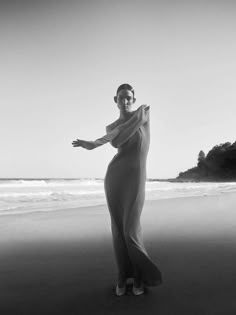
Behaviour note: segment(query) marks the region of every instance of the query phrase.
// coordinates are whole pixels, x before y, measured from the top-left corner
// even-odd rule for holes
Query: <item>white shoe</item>
[[[132,291],[135,296],[136,294],[136,296],[144,294],[144,287],[142,284],[140,287],[136,287],[133,285]]]
[[[126,286],[125,286],[121,288],[117,285],[119,284],[116,285],[116,291],[115,289],[116,295],[117,296],[122,296],[126,294]]]

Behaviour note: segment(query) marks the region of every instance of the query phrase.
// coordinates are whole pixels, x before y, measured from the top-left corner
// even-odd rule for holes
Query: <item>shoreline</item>
[[[224,183],[227,182],[236,182],[236,179],[230,179],[204,178],[197,180],[199,179],[182,179],[177,177],[175,178],[147,178],[146,181],[148,182],[152,181],[165,182],[186,182],[184,183],[192,182],[196,183],[201,182],[205,183],[206,182],[212,183],[213,182],[219,183],[220,182]],[[13,178],[15,177],[10,177],[8,178],[0,178],[0,181],[16,181],[21,180],[30,181],[47,180],[45,181],[62,180],[98,180],[104,181],[104,178],[93,177],[75,178],[66,178],[60,177],[62,178],[38,177],[19,177]]]
[[[58,212],[62,212],[67,211],[65,212],[73,211],[81,209],[84,209],[98,207],[107,207],[107,206],[106,202],[105,202],[101,204],[89,205],[85,205],[73,207],[64,208],[60,209],[55,209],[45,210],[41,209],[29,211],[21,212],[11,213],[7,213],[7,211],[9,210],[4,210],[6,213],[0,213],[0,218],[8,216],[15,216],[22,215],[43,213]],[[147,204],[154,202],[160,202],[164,200],[172,200],[187,199],[191,199],[207,197],[215,197],[225,195],[229,195],[227,196],[233,195],[231,196],[236,195],[236,192],[228,191],[212,194],[192,195],[184,196],[164,197],[157,199],[146,199],[144,205]]]

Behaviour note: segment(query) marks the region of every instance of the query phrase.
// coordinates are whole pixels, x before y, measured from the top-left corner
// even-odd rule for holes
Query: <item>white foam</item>
[[[79,207],[87,205],[106,204],[103,180],[92,179],[62,180],[43,179],[41,180],[0,180],[0,213],[9,211],[30,212],[40,209],[50,209],[55,210],[63,208],[75,207]],[[222,183],[181,183],[169,182],[147,181],[146,186],[146,200],[152,200],[181,197],[220,194],[226,192],[236,192],[236,182]]]

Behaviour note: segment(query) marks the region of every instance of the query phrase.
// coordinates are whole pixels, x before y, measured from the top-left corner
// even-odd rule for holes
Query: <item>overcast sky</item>
[[[178,173],[196,165],[198,152],[202,149],[207,153],[214,145],[229,141],[236,141],[235,131],[236,103],[236,1],[227,1],[129,0],[125,1],[109,0],[92,0],[36,1],[0,1],[0,137],[0,177],[104,177],[108,163],[116,153],[116,149],[107,144],[92,151],[72,147],[71,142],[76,139],[94,140],[104,135],[106,126],[118,118],[119,113],[113,98],[118,86],[123,83],[128,83],[134,86],[137,100],[134,110],[143,103],[151,106],[151,142],[147,167],[149,178],[165,178],[176,177]]]

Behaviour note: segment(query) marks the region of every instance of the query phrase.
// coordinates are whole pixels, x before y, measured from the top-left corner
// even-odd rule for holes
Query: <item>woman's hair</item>
[[[134,88],[130,85],[126,83],[127,84],[123,84],[118,87],[116,95],[120,92],[119,91],[123,90],[124,89],[130,90],[133,94],[134,97]]]

